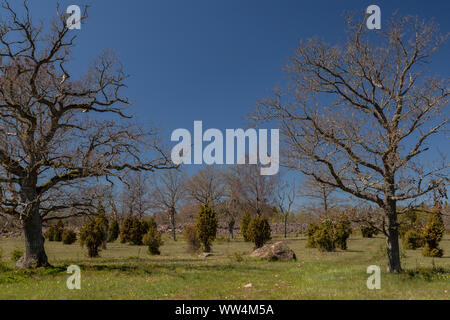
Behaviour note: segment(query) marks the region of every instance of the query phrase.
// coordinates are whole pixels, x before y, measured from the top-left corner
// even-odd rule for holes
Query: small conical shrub
[[[160,233],[157,228],[157,225],[153,218],[150,219],[152,220],[148,223],[149,227],[147,234],[145,234],[142,240],[144,245],[148,246],[149,253],[153,255],[159,255],[160,253],[159,247],[163,244],[162,238]]]
[[[107,247],[107,243],[109,230],[109,222],[105,211],[103,206],[100,204],[99,203],[97,210],[97,219],[103,229],[104,239],[103,237],[102,244],[102,249],[104,249],[104,251]]]
[[[248,211],[245,211],[242,217],[241,222],[240,228],[244,241],[249,242],[250,240],[247,233],[249,222],[250,224],[251,218],[251,217]]]
[[[307,237],[307,239],[305,247],[308,248],[316,248],[316,244],[314,239],[314,235],[317,230],[318,230],[320,224],[316,223],[313,222],[309,224],[306,231]]]
[[[423,232],[423,236],[425,243],[424,247],[422,251],[422,255],[428,257],[443,257],[443,250],[439,246],[439,242],[441,241],[445,231],[445,227],[440,212],[435,212],[430,214],[427,222]]]
[[[99,251],[102,244],[106,236],[104,226],[104,222],[101,218],[97,218],[88,222],[81,228],[80,235],[80,243],[82,247],[86,246],[88,250],[88,256],[92,258],[99,256]]]
[[[265,243],[271,239],[271,230],[270,225],[266,217],[258,216],[251,219],[250,224],[249,222],[247,233],[250,240],[255,244],[255,248],[261,248]]]
[[[119,224],[117,220],[113,220],[110,225],[109,228],[108,242],[113,242],[117,240],[119,236],[120,232],[120,229]]]
[[[218,224],[218,220],[215,211],[207,204],[204,206],[202,206],[197,215],[196,226],[197,231],[199,240],[202,245],[204,252],[211,252],[211,243],[215,240],[217,231]]]
[[[335,241],[337,248],[341,249],[342,250],[347,250],[347,241],[351,234],[352,234],[352,230],[350,221],[346,218],[342,218],[335,224],[334,233]]]

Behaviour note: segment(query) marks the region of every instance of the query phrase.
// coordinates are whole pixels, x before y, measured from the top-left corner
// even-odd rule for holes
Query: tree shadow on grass
[[[167,273],[175,275],[179,275],[185,272],[187,273],[206,272],[222,272],[233,271],[245,273],[253,271],[262,271],[266,270],[264,265],[259,266],[255,265],[241,264],[212,264],[192,263],[196,261],[185,259],[180,259],[174,260],[173,259],[166,261],[153,261],[149,263],[142,262],[138,263],[115,263],[107,264],[103,263],[99,264],[94,263],[90,264],[86,263],[78,264],[82,271],[116,272],[140,275],[139,274]]]
[[[439,280],[441,281],[450,278],[450,269],[441,267],[418,267],[411,269],[407,269],[401,274],[408,279],[422,279],[428,281]]]

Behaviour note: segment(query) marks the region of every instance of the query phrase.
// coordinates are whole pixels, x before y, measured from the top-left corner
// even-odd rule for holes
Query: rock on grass
[[[289,248],[285,242],[280,241],[272,244],[268,244],[262,247],[257,249],[251,253],[251,257],[263,259],[273,261],[289,261],[296,260],[296,256],[294,252]]]

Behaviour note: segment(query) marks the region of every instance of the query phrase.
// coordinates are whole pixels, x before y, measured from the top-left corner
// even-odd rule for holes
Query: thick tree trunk
[[[205,243],[203,244],[204,250],[204,252],[207,253],[211,252],[211,244],[209,243]]]
[[[33,204],[30,210],[30,216],[23,221],[23,226],[25,238],[25,249],[24,256],[17,261],[16,267],[23,269],[29,269],[49,266],[48,259],[44,247],[44,242],[45,240],[42,234],[42,219],[39,213],[39,204]]]
[[[389,204],[388,208],[385,210],[388,218],[387,233],[387,248],[388,268],[388,272],[393,273],[399,273],[403,270],[401,268],[400,253],[399,242],[398,235],[399,237],[398,226],[396,208],[395,202]]]

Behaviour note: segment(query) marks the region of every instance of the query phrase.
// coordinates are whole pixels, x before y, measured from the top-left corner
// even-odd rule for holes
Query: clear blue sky
[[[418,15],[422,18],[434,18],[440,25],[443,32],[450,32],[450,1],[350,1],[248,0],[153,0],[149,1],[137,0],[72,0],[60,2],[64,9],[71,4],[81,5],[91,3],[89,19],[80,31],[73,31],[78,37],[73,63],[77,70],[84,70],[87,63],[105,48],[114,49],[120,56],[126,71],[130,74],[128,95],[135,101],[134,113],[142,123],[155,123],[166,128],[165,142],[170,143],[170,133],[177,128],[192,129],[194,120],[203,120],[204,128],[234,128],[245,127],[245,115],[254,108],[256,101],[261,98],[276,85],[285,82],[282,67],[297,45],[298,40],[317,35],[332,43],[345,39],[343,11],[362,11],[373,3],[381,7],[382,19],[387,19],[397,9],[400,14]],[[48,19],[55,15],[55,0],[38,1],[32,0],[30,4],[34,19]],[[434,59],[434,69],[444,76],[450,75],[450,47],[448,43]]]
[[[288,56],[292,54],[298,40],[318,35],[330,42],[339,41],[345,37],[342,13],[347,10],[364,10],[369,4],[378,4],[381,8],[382,18],[388,18],[396,8],[400,14],[416,14],[424,18],[434,17],[444,31],[450,31],[450,1],[337,1],[261,0],[153,0],[149,1],[137,0],[124,1],[120,0],[71,0],[60,1],[63,8],[71,4],[92,3],[87,23],[78,33],[74,63],[79,70],[83,70],[88,62],[105,48],[114,49],[120,56],[126,70],[131,76],[128,82],[130,97],[135,100],[134,110],[141,120],[158,122],[170,131],[178,127],[191,128],[194,120],[203,120],[205,127],[236,128],[245,126],[245,115],[254,108],[256,101],[275,85],[283,83],[282,66]],[[31,0],[34,19],[44,19],[54,16],[56,0],[39,1]],[[435,60],[441,73],[448,75],[450,70],[450,48],[448,44]]]

